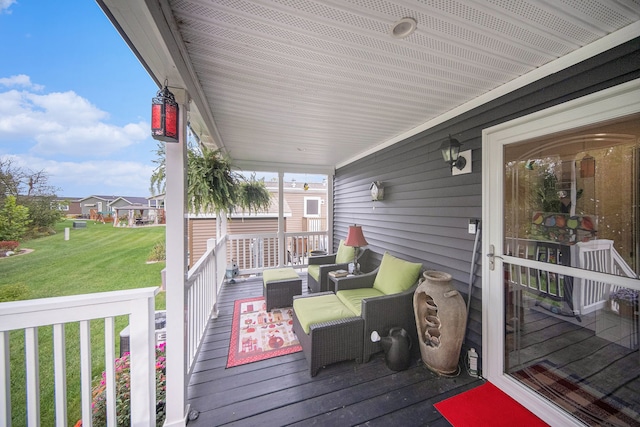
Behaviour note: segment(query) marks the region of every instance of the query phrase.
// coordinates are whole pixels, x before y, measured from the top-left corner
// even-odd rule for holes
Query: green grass
[[[115,228],[110,225],[87,221],[87,228],[73,229],[70,221],[63,221],[56,226],[57,234],[21,243],[21,247],[35,250],[28,254],[0,259],[0,287],[11,285],[24,285],[28,290],[27,298],[32,299],[158,286],[161,285],[161,270],[166,266],[164,262],[149,264],[145,263],[156,243],[165,241],[165,227]],[[12,415],[13,426],[26,426],[25,395],[24,336],[23,331],[13,331],[10,336]],[[40,351],[41,425],[54,425],[52,338],[52,327],[42,327],[37,331]],[[68,418],[69,424],[73,425],[80,417],[79,328],[78,323],[66,325]],[[92,376],[97,377],[104,369],[104,325],[102,321],[91,321],[92,356]],[[116,356],[120,355],[118,333],[129,323],[126,315],[116,318]],[[165,294],[161,291],[156,299],[156,310],[165,309]],[[64,227],[70,227],[70,240],[64,240]]]

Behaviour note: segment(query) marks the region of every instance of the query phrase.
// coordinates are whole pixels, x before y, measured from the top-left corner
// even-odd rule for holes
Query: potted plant
[[[632,318],[638,310],[638,303],[639,299],[640,291],[624,287],[613,291],[610,295],[610,300],[618,305],[618,311],[620,316]]]

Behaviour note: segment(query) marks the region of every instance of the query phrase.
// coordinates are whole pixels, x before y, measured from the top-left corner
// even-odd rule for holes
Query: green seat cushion
[[[265,286],[270,282],[280,281],[300,278],[293,268],[285,267],[286,268],[271,269],[263,271],[263,281]]]
[[[308,275],[312,277],[318,282],[320,281],[319,275],[320,273],[320,265],[314,264],[316,265],[309,265],[307,269],[308,273]]]
[[[362,299],[366,298],[384,296],[384,294],[378,290],[373,288],[359,288],[355,289],[344,290],[338,291],[337,296],[342,303],[348,308],[357,316],[361,316],[362,305],[361,303]]]
[[[354,261],[354,256],[356,248],[344,245],[344,240],[341,240],[336,255],[335,262],[336,264],[349,263]]]
[[[294,312],[304,331],[308,334],[311,325],[339,319],[354,317],[354,313],[350,310],[340,301],[335,294],[301,298],[294,299],[293,306]]]
[[[374,281],[373,287],[378,290],[387,295],[403,292],[416,283],[422,268],[422,264],[409,262],[393,256],[387,252],[384,253],[378,272]]]

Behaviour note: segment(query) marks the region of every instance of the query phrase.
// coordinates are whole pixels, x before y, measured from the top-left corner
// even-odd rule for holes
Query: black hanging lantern
[[[158,91],[156,96],[152,100],[152,111],[151,126],[152,136],[154,139],[166,142],[178,142],[178,116],[179,108],[174,96],[167,88],[168,81],[165,80],[164,88]]]

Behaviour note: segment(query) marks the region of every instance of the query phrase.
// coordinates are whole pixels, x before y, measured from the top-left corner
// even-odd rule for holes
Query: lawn
[[[88,220],[86,228],[72,229],[70,221],[63,221],[56,226],[57,234],[21,243],[21,248],[33,249],[31,253],[0,259],[0,292],[6,285],[19,285],[26,290],[25,298],[31,299],[157,286],[161,286],[161,270],[166,266],[164,262],[146,263],[155,243],[165,241],[165,227],[118,228]],[[12,413],[13,426],[26,426],[25,397],[24,337],[22,331],[13,331],[10,338]],[[38,330],[40,353],[41,413],[41,426],[54,425],[52,338],[52,327],[43,327]],[[68,324],[66,328],[68,408],[68,420],[71,426],[80,418],[79,324]],[[104,369],[104,322],[94,321],[91,325],[93,377],[99,376]],[[116,336],[128,323],[128,318],[124,316],[116,319]],[[165,294],[160,292],[156,300],[156,310],[165,309]],[[64,230],[70,227],[70,238],[66,241]],[[116,356],[119,356],[119,339],[116,343]]]

